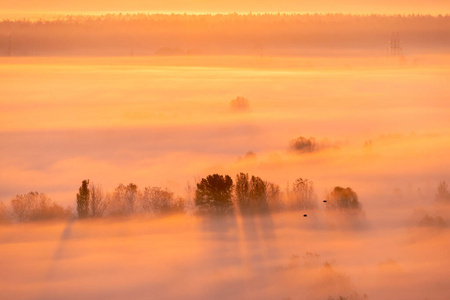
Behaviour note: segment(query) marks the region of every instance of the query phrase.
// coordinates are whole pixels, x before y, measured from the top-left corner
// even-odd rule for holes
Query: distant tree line
[[[277,55],[293,54],[302,55],[305,50],[326,51],[343,51],[364,49],[373,53],[384,50],[393,28],[397,31],[403,33],[401,37],[410,50],[417,47],[423,51],[425,46],[445,52],[450,47],[450,15],[375,15],[324,14],[161,14],[107,14],[98,16],[80,15],[71,15],[49,20],[0,20],[0,55],[19,56],[46,55],[117,55],[121,56],[138,55],[181,55],[228,54]]]
[[[235,181],[228,175],[211,174],[203,178],[192,188],[189,196],[185,198],[176,195],[166,188],[148,186],[141,189],[135,184],[131,183],[127,185],[120,184],[110,193],[105,193],[101,185],[92,183],[88,180],[83,180],[76,196],[76,210],[69,206],[65,208],[49,198],[46,194],[35,192],[14,196],[8,208],[4,203],[0,203],[0,223],[19,222],[27,222],[73,218],[81,219],[107,217],[123,217],[137,215],[156,217],[178,214],[192,213],[204,216],[208,215],[213,216],[235,214],[250,215],[277,212],[289,210],[306,212],[317,209],[320,204],[312,180],[298,178],[283,190],[276,184],[246,173],[240,173],[235,176]],[[357,194],[352,188],[336,186],[325,196],[325,209],[330,212],[342,212],[346,214],[358,215],[363,210]],[[446,182],[441,182],[437,188],[436,203],[450,203],[450,194]]]
[[[135,184],[131,183],[127,185],[120,184],[110,193],[105,193],[101,185],[92,183],[88,180],[83,180],[76,196],[76,210],[69,207],[65,208],[54,202],[45,194],[34,192],[15,196],[11,201],[11,208],[8,215],[8,210],[4,204],[0,204],[0,222],[12,221],[17,222],[24,222],[70,218],[78,218],[121,217],[135,215],[144,215],[156,217],[174,214],[183,214],[188,211],[187,204],[192,203],[192,207],[189,212],[201,215],[223,215],[237,213],[244,215],[261,214],[286,210],[310,210],[318,208],[318,199],[313,182],[307,179],[299,178],[287,186],[284,191],[276,184],[246,173],[240,173],[235,176],[235,181],[228,175],[211,174],[201,179],[195,186],[190,196],[186,198],[179,197],[166,188],[148,186],[141,189]]]
[[[101,186],[92,184],[87,180],[83,180],[77,195],[77,218],[112,216],[126,216],[138,214],[157,216],[185,213],[187,212],[187,204],[191,202],[194,206],[191,212],[201,215],[223,215],[237,213],[246,215],[253,214],[260,214],[285,210],[308,210],[318,208],[318,199],[312,181],[305,179],[299,178],[292,184],[287,186],[284,194],[278,185],[264,180],[257,176],[250,176],[244,173],[240,173],[235,176],[235,181],[228,175],[211,174],[201,179],[192,190],[191,195],[186,198],[175,196],[173,192],[159,187],[146,187],[142,190],[132,183],[126,185],[120,184],[112,193],[105,195]]]

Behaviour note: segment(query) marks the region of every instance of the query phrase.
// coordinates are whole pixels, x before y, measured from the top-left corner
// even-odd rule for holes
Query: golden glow
[[[9,203],[13,195],[41,191],[63,206],[74,205],[81,179],[102,185],[107,194],[121,183],[167,188],[185,200],[189,214],[163,218],[135,215],[122,219],[107,218],[0,225],[0,299],[270,299],[446,299],[450,293],[448,282],[450,234],[448,226],[418,227],[424,212],[441,215],[449,225],[449,208],[434,202],[438,182],[450,181],[450,88],[449,17],[320,15],[286,17],[196,16],[155,16],[129,19],[118,16],[72,18],[77,14],[103,16],[107,13],[231,13],[297,12],[308,13],[396,14],[413,13],[440,15],[449,11],[448,1],[397,0],[341,1],[224,1],[182,0],[156,1],[26,1],[4,1],[0,6],[0,19],[30,19],[37,22],[1,22],[0,30],[0,204]],[[353,220],[346,215],[331,215],[322,201],[318,210],[287,212],[246,216],[238,213],[229,218],[195,217],[192,196],[197,179],[216,173],[234,176],[242,171],[279,185],[281,193],[298,177],[312,181],[320,201],[335,186],[351,187],[358,193],[363,210],[360,223],[349,227]],[[388,56],[390,33],[403,30],[405,55]],[[316,151],[301,154],[290,146],[297,137],[316,138]],[[0,222],[7,211],[0,206]]]
[[[297,1],[293,0],[265,1],[248,0],[244,1],[227,1],[223,0],[215,1],[194,0],[186,1],[179,0],[157,1],[122,0],[108,1],[94,1],[81,0],[74,3],[70,3],[52,0],[21,0],[19,1],[4,1],[1,6],[0,17],[14,19],[29,18],[34,19],[43,18],[52,18],[57,15],[84,14],[94,15],[112,13],[176,13],[199,14],[254,13],[338,13],[363,14],[421,14],[444,15],[449,13],[450,6],[447,0],[435,0],[431,1],[417,0],[396,0],[392,1],[384,0],[369,0],[365,1],[345,0],[340,1],[320,0]]]
[[[252,172],[282,185],[300,175],[312,179],[324,188],[334,183],[336,178],[366,186],[365,177],[401,176],[400,169],[413,181],[420,180],[420,172],[430,170],[428,175],[438,180],[446,165],[440,163],[440,156],[431,152],[444,154],[448,149],[449,123],[448,84],[450,58],[446,56],[416,56],[399,63],[391,58],[288,58],[210,57],[79,58],[3,58],[0,70],[2,92],[0,130],[7,147],[2,147],[4,186],[17,185],[15,193],[41,189],[67,203],[71,202],[78,178],[87,172],[92,180],[112,188],[119,182],[133,181],[143,186],[149,182],[170,188],[182,194],[187,180],[211,172],[226,172],[232,175],[242,171]],[[289,141],[301,135],[316,137],[319,141],[325,138],[339,146],[340,150],[331,150],[303,157],[289,154],[287,150]],[[230,101],[241,94],[250,100],[250,113],[234,113],[229,106]],[[256,161],[238,160],[248,151],[257,152]],[[368,140],[375,141],[371,152],[364,151],[363,144]],[[179,169],[177,173],[165,172],[175,166]],[[393,134],[403,138],[382,139]],[[390,168],[396,160],[402,167]],[[5,193],[3,201],[12,196]]]
[[[407,233],[394,221],[391,226],[358,232],[333,231],[314,228],[314,224],[307,224],[295,214],[286,213],[264,218],[265,224],[255,224],[255,220],[247,219],[243,227],[247,236],[236,236],[236,226],[231,223],[211,223],[190,217],[183,217],[149,221],[138,220],[118,221],[89,221],[72,223],[29,224],[11,227],[0,227],[0,236],[7,236],[7,242],[2,241],[0,251],[1,270],[0,294],[5,298],[16,298],[20,289],[20,299],[41,298],[87,299],[93,297],[121,299],[123,294],[133,298],[139,298],[144,294],[156,294],[166,299],[194,298],[199,299],[234,294],[237,299],[280,299],[284,296],[306,295],[320,299],[326,299],[331,295],[365,294],[372,298],[391,300],[412,298],[419,293],[438,297],[445,296],[447,291],[447,273],[450,266],[448,251],[450,237],[448,230],[439,232],[425,229],[409,228]],[[260,236],[254,231],[259,228],[265,230],[266,236]],[[246,258],[237,250],[241,245],[247,252]],[[382,220],[387,221],[390,217],[384,216]]]

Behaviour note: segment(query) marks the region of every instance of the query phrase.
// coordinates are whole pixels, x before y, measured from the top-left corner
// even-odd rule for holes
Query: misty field
[[[0,228],[1,240],[1,281],[0,296],[4,299],[262,299],[447,299],[450,292],[448,282],[450,259],[448,254],[450,233],[448,229],[401,226],[386,216],[377,220],[388,222],[391,226],[372,224],[369,228],[348,230],[329,227],[330,219],[319,213],[305,218],[295,212],[262,217],[230,218],[211,220],[185,216],[154,220],[78,221],[71,223],[49,223],[29,224]]]
[[[88,178],[110,191],[120,183],[167,187],[183,197],[186,184],[211,173],[235,175],[240,172],[248,172],[283,186],[299,177],[308,178],[314,182],[321,197],[335,185],[351,186],[359,193],[374,192],[391,195],[393,188],[407,189],[408,184],[431,196],[440,181],[448,180],[450,162],[447,158],[450,142],[449,69],[450,61],[447,56],[412,57],[402,61],[395,58],[327,58],[219,57],[195,57],[89,58],[3,58],[0,67],[1,112],[0,185],[0,200],[9,201],[15,194],[33,191],[44,192],[63,204],[72,204],[80,181]],[[291,141],[301,136],[315,139],[321,151],[300,155],[289,150]],[[245,111],[233,110],[229,103],[238,97],[248,98],[249,108]]]
[[[96,58],[42,57],[0,58],[0,201],[8,208],[13,196],[33,191],[42,192],[58,203],[71,206],[75,216],[76,195],[83,179],[102,185],[107,194],[120,184],[134,183],[140,188],[148,186],[168,188],[188,204],[192,202],[192,187],[208,174],[229,174],[233,179],[241,172],[256,175],[281,187],[281,193],[299,177],[313,181],[319,205],[313,210],[281,211],[257,215],[234,214],[218,218],[197,216],[194,205],[188,206],[186,214],[151,219],[140,215],[123,218],[75,219],[64,221],[0,224],[0,299],[281,299],[330,300],[389,299],[446,300],[450,294],[450,217],[449,206],[437,201],[438,185],[450,181],[450,102],[450,57],[446,55],[417,55],[402,57],[328,57],[200,56]],[[352,216],[330,214],[322,201],[335,186],[350,187],[357,193],[362,207],[361,222],[352,223]],[[304,148],[304,141],[314,141],[314,147]]]

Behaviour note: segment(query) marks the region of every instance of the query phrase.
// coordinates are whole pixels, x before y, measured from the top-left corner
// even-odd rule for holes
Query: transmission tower
[[[389,53],[390,56],[401,56],[402,54],[402,50],[400,44],[399,32],[393,32],[391,36]]]

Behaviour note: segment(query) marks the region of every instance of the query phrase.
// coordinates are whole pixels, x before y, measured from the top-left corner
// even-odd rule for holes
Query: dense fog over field
[[[72,214],[76,216],[76,195],[82,179],[102,184],[106,194],[112,192],[119,183],[135,183],[142,190],[146,186],[167,187],[187,203],[187,214],[158,219],[138,215],[125,218],[5,224],[0,228],[1,284],[0,299],[146,299],[150,297],[164,299],[447,299],[449,294],[449,209],[435,202],[439,182],[449,180],[449,154],[448,56],[408,58],[402,62],[392,58],[355,59],[216,57],[199,58],[75,59],[49,58],[3,59],[0,67],[2,96],[1,105],[1,198],[7,210],[14,195],[38,190],[63,206],[72,205]],[[213,173],[228,174],[234,179],[239,172],[254,174],[279,185],[282,193],[298,177],[313,181],[319,205],[316,210],[283,211],[267,215],[233,215],[218,219],[196,216],[187,187],[194,187],[200,178]],[[357,193],[362,206],[362,219],[354,224],[351,216],[330,214],[321,201],[334,186],[350,187]]]
[[[125,298],[140,299],[156,298],[161,299],[358,299],[447,299],[450,292],[448,284],[450,261],[448,254],[449,228],[405,226],[382,226],[380,222],[389,221],[389,216],[380,217],[375,222],[369,217],[370,227],[351,229],[330,228],[326,223],[332,219],[319,213],[303,218],[299,213],[284,213],[266,216],[209,220],[185,216],[154,220],[122,220],[78,221],[71,223],[38,223],[0,228],[2,267],[0,273],[2,278],[0,296],[4,299],[121,299]]]
[[[316,15],[282,14],[166,15],[124,14],[91,16],[70,16],[46,20],[0,20],[0,187],[0,299],[178,299],[379,300],[448,300],[450,293],[450,189],[450,103],[449,15]]]
[[[1,168],[0,199],[7,202],[15,194],[33,191],[44,192],[64,204],[72,204],[81,180],[88,178],[110,191],[119,184],[132,182],[142,187],[148,185],[167,187],[183,197],[187,182],[213,173],[229,174],[233,177],[240,172],[251,173],[283,186],[299,177],[312,179],[320,196],[336,185],[350,186],[361,192],[390,195],[394,189],[419,189],[431,198],[439,182],[448,180],[449,118],[448,56],[418,56],[399,63],[396,58],[377,58],[357,59],[218,57],[176,58],[94,59],[74,58],[4,58],[0,67],[2,96],[1,103]],[[291,150],[291,142],[300,136],[316,140],[316,151],[305,153]],[[248,107],[242,111],[233,109],[232,102],[238,97],[246,98]]]

